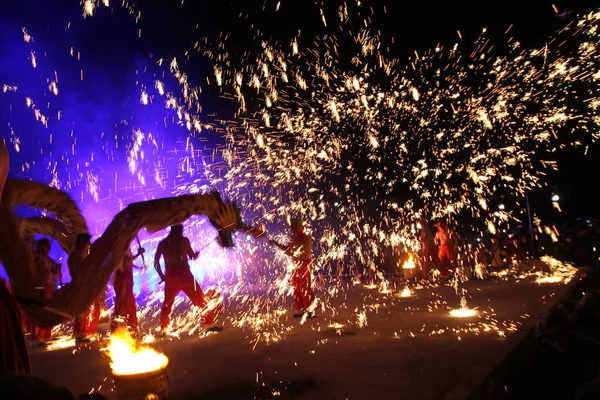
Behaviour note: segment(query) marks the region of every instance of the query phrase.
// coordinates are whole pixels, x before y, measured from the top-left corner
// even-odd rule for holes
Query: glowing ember
[[[329,325],[329,328],[337,330],[341,329],[345,326],[344,325],[336,322],[334,323]]]
[[[404,263],[402,268],[405,269],[414,269],[416,266],[411,253],[409,256],[409,259]]]
[[[536,283],[557,283],[562,281],[564,279],[558,276],[546,276],[548,277],[543,277],[536,279]]]
[[[386,294],[391,293],[391,291],[392,290],[388,289],[388,285],[386,281],[384,281],[380,284],[379,293]]]
[[[399,295],[399,297],[404,297],[402,298],[411,297],[412,295],[412,291],[407,287],[405,287]]]
[[[570,264],[559,261],[552,257],[548,256],[543,256],[539,259],[549,266],[551,270],[550,275],[542,276],[536,279],[536,283],[540,284],[545,283],[556,283],[560,282],[567,283],[576,275],[577,269]]]
[[[46,347],[47,352],[48,351],[53,351],[60,350],[68,348],[72,348],[76,346],[76,342],[74,338],[73,337],[69,335],[70,336],[62,336],[53,341],[49,342]]]
[[[364,285],[365,288],[370,289],[374,289],[378,287],[376,284],[370,284],[368,285]]]
[[[141,374],[163,369],[168,365],[168,359],[165,355],[145,346],[137,346],[136,342],[124,328],[123,330],[118,330],[111,335],[108,350],[109,355],[112,361],[110,366],[114,375],[132,375]]]
[[[477,310],[465,308],[460,308],[462,309],[455,309],[450,311],[450,315],[454,317],[458,317],[462,318],[471,317],[477,315]]]
[[[477,310],[467,308],[467,304],[466,299],[465,297],[462,297],[460,303],[460,308],[458,309],[451,310],[450,313],[451,316],[456,317],[463,318],[472,317],[478,314]]]

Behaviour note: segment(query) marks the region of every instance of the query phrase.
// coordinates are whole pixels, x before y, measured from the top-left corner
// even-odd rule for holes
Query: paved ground
[[[250,329],[231,327],[231,320],[237,318],[233,313],[226,319],[224,332],[204,336],[184,336],[180,339],[166,339],[151,344],[169,357],[170,399],[375,399],[441,399],[471,370],[504,347],[517,329],[525,329],[535,322],[546,302],[552,301],[563,294],[566,286],[556,283],[540,285],[531,280],[502,280],[496,278],[483,281],[471,281],[462,286],[467,292],[468,307],[479,309],[478,317],[456,318],[449,315],[449,308],[458,308],[460,299],[453,288],[448,286],[419,289],[409,298],[398,298],[399,288],[386,295],[362,286],[351,287],[329,303],[332,308],[302,325],[290,315],[283,315],[275,329],[288,330],[277,343],[254,343],[255,333]],[[69,348],[55,351],[34,350],[31,355],[35,375],[57,385],[64,385],[77,394],[95,389],[110,396],[112,383],[107,358],[101,353],[99,343],[82,349]],[[328,327],[333,320],[345,323],[342,333]],[[227,303],[229,310],[240,310],[234,299]],[[366,310],[366,326],[360,327],[362,310]],[[333,307],[337,315],[331,316]]]

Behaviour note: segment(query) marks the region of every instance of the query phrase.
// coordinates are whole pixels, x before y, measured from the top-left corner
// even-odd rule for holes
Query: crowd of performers
[[[160,313],[159,335],[167,335],[174,301],[178,293],[183,292],[195,306],[201,309],[201,317],[199,323],[208,331],[218,331],[222,329],[215,324],[218,315],[223,312],[220,293],[215,288],[204,291],[193,275],[190,269],[189,260],[195,260],[200,254],[193,250],[190,241],[184,234],[182,225],[175,225],[170,228],[170,233],[159,243],[155,253],[154,266],[164,286],[164,299]],[[309,318],[314,316],[311,306],[314,300],[312,288],[312,240],[304,231],[303,220],[295,219],[291,223],[291,234],[286,244],[279,243],[273,239],[268,239],[270,243],[284,251],[292,260],[295,266],[290,278],[293,289],[293,300],[296,310],[295,317],[302,317],[306,313]],[[144,256],[145,250],[140,245],[134,255],[130,250],[125,255],[122,262],[113,275],[114,307],[110,323],[112,331],[125,326],[134,337],[138,334],[137,304],[134,294],[133,270],[144,268],[136,265],[135,260]],[[46,237],[33,243],[34,258],[37,274],[42,277],[44,282],[43,290],[45,298],[51,298],[54,292],[63,285],[61,270],[61,266],[50,257],[51,243]],[[75,317],[73,323],[73,335],[77,343],[89,342],[98,331],[102,310],[102,300],[99,294],[86,312]],[[82,264],[89,254],[91,245],[91,236],[87,234],[77,235],[74,251],[68,257],[68,270],[72,279],[76,279]],[[26,334],[30,335],[32,345],[42,347],[51,339],[53,329],[37,327],[30,322],[25,313],[20,313],[21,323]],[[250,232],[256,239],[265,236],[263,227],[251,228]],[[4,281],[3,288],[9,289],[8,282]],[[164,271],[161,265],[161,259],[164,259]]]
[[[443,220],[431,222],[421,218],[418,222],[418,243],[410,254],[414,259],[416,273],[410,277],[426,281],[438,280],[442,281],[450,279],[457,274],[466,279],[472,278],[483,279],[489,271],[509,268],[526,260],[544,255],[549,255],[561,261],[570,262],[578,266],[600,267],[599,253],[600,247],[600,224],[595,220],[585,220],[579,219],[560,226],[538,222],[531,231],[520,225],[490,236],[465,238]],[[344,276],[350,276],[355,284],[362,283],[373,284],[377,279],[377,271],[370,265],[362,265],[350,250],[347,255],[330,266],[327,274],[327,269],[318,270],[317,282],[324,286],[326,282],[325,275],[329,275],[333,281],[340,283]],[[392,253],[383,256],[378,266],[380,271],[397,274],[410,253],[402,253],[398,255]]]
[[[532,247],[530,232],[509,234],[474,245],[462,240],[453,228],[441,220],[431,224],[425,218],[418,222],[419,234],[419,250],[415,252],[416,264],[420,270],[418,278],[425,280],[436,279],[448,279],[466,265],[502,268],[527,259],[537,250],[547,252],[559,251],[569,244],[579,249],[573,241],[595,247],[599,237],[597,227],[591,228],[589,223],[570,232],[566,228],[562,240],[556,228],[545,230],[549,239],[545,240],[543,228],[536,237],[536,248]],[[208,331],[221,329],[215,324],[217,318],[223,311],[220,294],[215,288],[204,292],[190,270],[189,261],[198,258],[199,252],[193,250],[190,241],[184,234],[182,225],[175,225],[170,228],[170,233],[158,245],[154,260],[154,266],[164,286],[164,299],[160,313],[159,334],[167,334],[174,301],[179,292],[183,292],[195,306],[201,310],[199,323]],[[303,221],[294,218],[291,222],[291,234],[286,245],[269,238],[270,243],[285,252],[291,259],[294,265],[290,278],[296,317],[314,317],[315,301],[313,290],[313,278],[316,272],[318,282],[324,283],[325,270],[314,270],[311,237],[305,233]],[[134,336],[138,334],[137,306],[133,291],[133,270],[141,267],[136,265],[136,260],[143,257],[145,250],[138,241],[138,248],[134,255],[129,249],[113,276],[113,285],[115,293],[113,312],[111,318],[111,331],[125,326]],[[6,324],[18,322],[30,336],[32,346],[44,346],[52,335],[51,328],[34,326],[20,310],[11,295],[8,282],[2,281],[0,287],[0,319]],[[63,285],[61,266],[50,257],[51,243],[46,237],[33,243],[34,262],[37,274],[43,278],[43,286],[39,288],[46,298],[51,298],[57,289]],[[87,342],[97,333],[101,315],[102,299],[99,295],[85,312],[74,317],[73,334],[77,342]],[[74,251],[68,256],[68,268],[72,279],[77,279],[78,272],[91,249],[91,236],[87,234],[77,235]],[[10,356],[13,352],[9,354],[2,354],[4,370],[26,374],[31,368],[26,358]],[[361,280],[361,268],[350,260],[342,260],[331,272],[341,280],[342,271],[346,266],[353,271],[355,280]],[[3,331],[2,342],[17,343],[17,347],[26,345],[22,332],[14,333],[14,337],[6,338],[7,332]],[[256,239],[266,235],[262,227],[250,228],[250,232]],[[371,282],[375,281],[374,270],[369,268],[367,274]],[[164,269],[160,264],[164,259]]]
[[[420,250],[415,254],[420,277],[424,280],[438,279],[442,280],[449,279],[458,269],[468,264],[474,267],[470,274],[476,277],[475,266],[482,268],[503,268],[523,261],[530,257],[532,250],[527,232],[512,233],[473,245],[464,242],[454,230],[441,220],[431,224],[426,219],[420,219],[418,225]],[[179,292],[183,292],[193,304],[203,310],[200,322],[206,330],[219,330],[214,321],[223,310],[219,300],[220,294],[215,288],[204,292],[190,270],[189,260],[195,260],[200,254],[193,250],[189,239],[184,236],[182,225],[171,226],[169,235],[158,244],[154,260],[154,266],[164,286],[164,299],[160,313],[159,334],[165,334],[168,330],[174,300]],[[284,251],[296,264],[289,278],[293,288],[293,300],[296,311],[294,317],[314,316],[313,274],[312,242],[310,236],[305,233],[302,220],[294,219],[291,223],[291,235],[287,244],[281,244],[270,238],[270,243]],[[145,254],[145,249],[140,245],[136,253],[128,251],[119,267],[113,275],[114,305],[111,321],[111,330],[126,326],[134,337],[138,332],[137,306],[133,290],[133,270],[142,268],[134,262]],[[51,298],[56,290],[63,285],[61,270],[61,265],[50,258],[51,241],[44,237],[33,244],[36,272],[45,279],[42,289],[45,297]],[[78,342],[87,342],[98,330],[102,308],[102,300],[99,295],[85,313],[74,317],[73,334]],[[68,267],[72,280],[76,278],[80,266],[87,256],[91,245],[91,235],[84,234],[77,236],[75,250],[68,256]],[[355,281],[359,282],[364,274],[371,283],[375,281],[375,271],[370,268],[362,270],[353,259],[340,260],[330,273],[341,281],[344,268],[348,268]],[[34,346],[43,346],[51,337],[51,329],[35,327],[23,313],[23,325]],[[575,241],[565,233],[563,239],[546,241],[544,235],[539,235],[536,242],[546,254],[559,251]],[[590,232],[596,232],[588,226],[576,229],[575,236],[582,239],[570,247],[579,248],[586,238],[596,238]],[[316,281],[325,284],[325,269],[318,269],[316,273]],[[260,226],[250,231],[257,239],[266,233]],[[161,259],[164,259],[164,271],[161,265]]]

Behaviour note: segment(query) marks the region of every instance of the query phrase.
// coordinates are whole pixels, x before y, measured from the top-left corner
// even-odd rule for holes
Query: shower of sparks
[[[129,120],[121,123],[129,129],[128,138],[109,145],[104,132],[61,132],[74,139],[68,152],[49,156],[53,186],[69,190],[82,186],[81,198],[91,202],[115,199],[120,208],[133,200],[129,194],[118,197],[126,180],[146,198],[204,192],[216,188],[237,201],[245,218],[267,226],[284,225],[292,215],[304,218],[315,247],[316,264],[326,269],[347,258],[376,271],[387,248],[409,256],[404,268],[416,268],[412,254],[420,254],[418,218],[445,218],[452,225],[462,216],[475,217],[474,232],[495,231],[498,224],[519,217],[488,208],[488,198],[498,193],[519,194],[543,185],[547,168],[555,168],[554,152],[568,146],[586,146],[598,138],[600,119],[598,31],[600,13],[592,12],[571,23],[539,49],[524,49],[514,37],[493,45],[484,33],[470,46],[458,31],[462,43],[423,51],[405,61],[389,57],[380,32],[365,19],[359,32],[343,28],[354,16],[347,6],[340,8],[338,25],[321,10],[321,20],[330,33],[309,46],[298,37],[284,44],[261,37],[260,45],[239,55],[226,42],[197,44],[187,54],[188,59],[207,58],[215,64],[206,81],[219,87],[222,97],[238,107],[235,117],[204,115],[200,101],[201,86],[196,87],[175,58],[156,63],[162,74],[139,72],[139,91],[131,98],[154,111],[160,106],[162,128],[183,131],[187,136],[173,148],[165,144],[166,133],[144,131]],[[203,219],[194,219],[185,227],[195,249],[203,248],[200,258],[190,264],[199,281],[220,286],[230,313],[226,319],[235,327],[249,330],[251,344],[277,342],[294,328],[283,319],[291,292],[289,260],[282,253],[274,253],[264,241],[237,236],[235,250],[226,250],[210,242],[214,234]],[[62,113],[45,104],[38,107],[34,99],[18,90],[15,82],[3,82],[2,95],[19,97],[43,128],[61,129]],[[137,291],[151,293],[139,313],[151,320],[157,320],[162,300],[155,272],[136,272]],[[81,164],[90,168],[72,175],[66,166],[77,163],[78,140],[94,134],[108,143]],[[124,171],[135,179],[107,175],[96,169],[93,157],[105,156],[112,162],[117,151],[127,151]],[[172,319],[171,332],[205,335],[197,323],[201,311],[194,308]],[[82,0],[83,18],[96,17],[101,7],[127,7],[138,23],[141,13],[125,2]],[[547,259],[553,273],[535,272],[538,282],[567,281],[575,275],[572,268]],[[31,47],[29,58],[32,68],[42,69],[44,49],[33,50],[36,41],[22,28],[24,42]],[[334,312],[333,299],[343,298],[345,289],[325,291],[319,299],[319,309]],[[475,245],[460,245],[460,271],[474,262]],[[44,80],[44,89],[59,98],[67,89],[58,90],[58,72]],[[380,307],[355,309],[357,326],[367,327],[367,312]],[[160,238],[156,235],[142,241],[151,258]],[[13,131],[7,139],[18,152],[23,143]],[[385,293],[390,290],[385,281],[365,286]],[[224,142],[209,148],[203,141],[211,135]],[[440,301],[428,305],[431,312],[444,308]],[[399,297],[415,294],[405,286]],[[176,170],[168,170],[167,163],[176,162]],[[457,313],[478,313],[461,307]],[[71,48],[71,55],[79,61],[79,53]],[[31,162],[22,166],[22,171],[30,171]],[[271,286],[267,291],[255,289],[264,285]]]

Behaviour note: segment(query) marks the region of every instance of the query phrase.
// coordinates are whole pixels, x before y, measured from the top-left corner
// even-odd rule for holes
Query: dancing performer
[[[437,229],[435,240],[439,243],[438,254],[440,270],[442,278],[447,278],[452,270],[456,267],[456,255],[452,236],[449,228],[445,222],[437,221],[435,225]]]
[[[2,373],[27,374],[31,374],[31,367],[28,350],[22,328],[21,313],[12,295],[9,290],[8,282],[0,278],[0,372]],[[3,141],[0,139],[0,205],[1,203],[4,186],[8,175],[9,167],[9,161],[8,152]]]
[[[49,255],[51,248],[51,243],[49,239],[43,238],[36,242],[34,255],[34,259],[37,275],[43,278],[43,287],[44,297],[48,299],[51,298],[55,289],[54,285],[53,272],[55,261],[50,258]],[[32,344],[35,346],[44,346],[51,336],[52,328],[34,326],[32,333]]]
[[[131,334],[135,337],[138,332],[138,321],[136,313],[136,303],[133,291],[133,268],[141,269],[134,265],[133,261],[145,253],[145,249],[140,247],[134,257],[129,249],[125,255],[121,266],[114,274],[114,281],[115,299],[113,315],[111,322],[111,328],[113,332],[124,323],[128,328]]]
[[[429,277],[429,273],[434,265],[434,261],[437,260],[437,256],[435,253],[435,243],[433,235],[426,219],[422,218],[419,220],[420,230],[420,236],[419,238],[421,246],[422,254],[421,271],[422,279],[426,281]]]
[[[99,324],[100,314],[100,303],[98,297],[96,297],[91,307],[82,314],[76,316],[73,332],[77,342],[85,342],[90,341],[90,337],[96,333]],[[91,236],[88,234],[81,234],[77,236],[75,250],[69,255],[68,262],[68,266],[72,281],[75,281],[82,264],[89,254],[91,243]]]
[[[161,334],[165,334],[170,322],[170,315],[175,297],[182,290],[195,305],[201,308],[203,313],[202,324],[208,331],[221,330],[214,326],[215,319],[222,310],[220,305],[211,309],[207,308],[209,301],[191,272],[188,262],[188,258],[194,260],[198,257],[199,253],[193,251],[189,239],[183,236],[183,225],[175,225],[171,227],[170,233],[158,246],[154,261],[155,268],[161,278],[165,282],[164,297],[164,302],[161,310],[160,321]],[[160,260],[164,256],[165,261],[165,272],[161,271]]]
[[[4,279],[0,278],[0,355],[2,363],[0,373],[11,373],[19,375],[31,374],[31,366],[26,341],[22,329],[21,313],[9,289],[8,283]]]
[[[311,255],[312,249],[312,240],[304,231],[304,225],[302,220],[296,219],[291,221],[291,227],[292,235],[287,245],[283,245],[270,238],[269,242],[275,245],[281,249],[294,260],[295,267],[292,273],[291,281],[294,288],[294,302],[297,312],[293,317],[301,317],[308,312],[308,317],[314,318],[315,314],[309,310],[313,302],[314,298],[312,287],[312,259]]]

